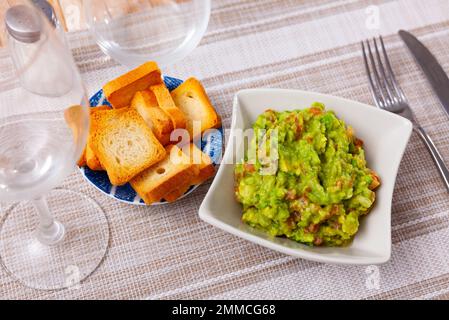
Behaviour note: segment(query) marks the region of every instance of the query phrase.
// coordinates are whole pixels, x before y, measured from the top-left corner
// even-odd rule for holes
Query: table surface
[[[389,263],[376,267],[324,265],[283,255],[235,237],[199,220],[197,210],[211,183],[201,186],[189,197],[170,205],[151,207],[136,207],[113,201],[85,182],[78,171],[66,178],[62,187],[82,192],[96,199],[104,209],[110,221],[111,244],[105,260],[95,273],[75,289],[56,291],[40,291],[24,288],[0,268],[0,299],[166,299],[170,298],[297,299],[346,299],[449,298],[449,196],[423,143],[413,133],[398,174],[392,210],[392,255]],[[372,104],[360,51],[360,40],[383,34],[397,76],[421,125],[429,132],[445,159],[449,159],[449,120],[419,69],[397,35],[399,29],[409,29],[432,50],[445,69],[449,72],[449,2],[445,0],[343,0],[339,1],[323,0],[214,0],[209,28],[199,47],[183,61],[163,70],[166,74],[182,78],[194,75],[202,80],[226,127],[230,126],[232,98],[236,91],[246,88],[265,87],[295,88],[331,94]],[[68,34],[73,53],[90,93],[94,93],[103,83],[126,70],[104,55],[84,30]],[[2,215],[8,207],[1,204]]]

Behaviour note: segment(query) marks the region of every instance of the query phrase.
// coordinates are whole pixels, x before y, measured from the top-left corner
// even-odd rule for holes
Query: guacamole
[[[355,137],[352,128],[348,126],[331,111],[325,110],[324,104],[314,103],[309,109],[280,112],[268,110],[259,116],[253,126],[254,132],[247,149],[245,159],[235,166],[235,192],[237,201],[243,205],[242,221],[254,227],[261,229],[274,236],[283,236],[301,243],[318,246],[340,246],[348,244],[357,232],[359,227],[359,218],[367,214],[375,201],[375,189],[381,184],[375,172],[367,168],[362,141]]]

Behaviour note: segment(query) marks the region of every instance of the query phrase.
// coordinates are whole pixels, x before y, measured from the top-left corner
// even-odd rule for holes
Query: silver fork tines
[[[384,42],[382,37],[380,37],[380,50],[376,39],[374,37],[373,43],[376,60],[375,58],[369,41],[362,42],[362,48],[365,66],[368,77],[373,98],[378,107],[396,113],[403,111],[407,101],[402,91],[397,82],[390,63],[385,47]],[[380,53],[380,52],[382,51],[383,60]]]
[[[397,81],[393,71],[386,51],[384,42],[382,37],[379,37],[380,49],[376,38],[373,39],[374,54],[369,40],[362,42],[363,57],[372,95],[377,107],[400,115],[408,119],[413,123],[413,127],[415,131],[422,138],[431,154],[444,181],[447,189],[449,192],[449,170],[446,166],[442,157],[432,140],[425,131],[416,121],[405,96]]]

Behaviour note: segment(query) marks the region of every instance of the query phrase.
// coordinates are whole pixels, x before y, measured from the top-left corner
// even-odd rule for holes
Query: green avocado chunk
[[[352,129],[336,116],[333,111],[327,111],[322,103],[314,103],[309,109],[280,112],[268,110],[261,114],[253,125],[254,133],[244,159],[235,166],[235,192],[237,201],[243,205],[242,221],[252,226],[265,231],[274,236],[283,236],[311,246],[343,246],[349,244],[358,230],[360,217],[368,213],[375,200],[375,189],[380,185],[379,178],[376,173],[367,167],[362,141],[356,138]]]

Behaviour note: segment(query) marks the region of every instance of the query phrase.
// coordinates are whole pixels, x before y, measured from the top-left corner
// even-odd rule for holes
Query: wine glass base
[[[65,229],[65,234],[61,241],[53,245],[44,245],[36,237],[35,230],[39,223],[36,210],[31,202],[18,203],[9,208],[0,227],[0,256],[1,262],[9,274],[26,286],[34,289],[49,290],[63,289],[69,287],[76,288],[85,279],[94,272],[104,259],[109,243],[109,225],[106,217],[100,206],[92,199],[80,193],[61,189],[56,189],[46,196],[50,211],[54,217]]]

